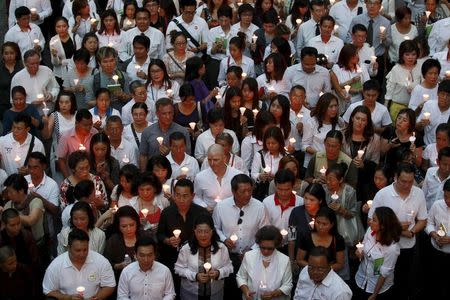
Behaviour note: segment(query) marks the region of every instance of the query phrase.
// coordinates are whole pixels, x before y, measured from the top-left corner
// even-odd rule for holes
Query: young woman
[[[215,106],[211,100],[218,95],[218,89],[214,88],[213,90],[209,91],[205,83],[202,79],[206,72],[206,66],[202,59],[197,56],[195,56],[188,59],[186,63],[186,69],[185,82],[189,82],[193,86],[195,93],[196,98],[196,102],[200,103],[205,109],[206,113],[210,110]]]
[[[203,18],[208,23],[208,27],[211,29],[212,28],[220,25],[219,20],[218,13],[218,9],[223,5],[227,5],[227,1],[221,0],[209,0],[202,3],[197,7],[196,14]]]
[[[93,117],[93,126],[100,131],[105,127],[107,118],[113,115],[120,116],[120,112],[110,106],[111,104],[111,92],[106,88],[100,88],[96,93],[95,97],[96,99],[95,106],[89,110]]]
[[[159,14],[163,21],[163,31],[161,32],[166,32],[169,23],[178,15],[176,6],[175,5],[173,1],[162,1],[160,4],[159,10]]]
[[[93,32],[89,32],[83,37],[82,44],[82,48],[87,50],[89,53],[90,57],[88,65],[90,68],[95,69],[98,67],[98,62],[97,64],[96,58],[97,52],[99,48],[99,41],[97,35]]]
[[[244,55],[246,44],[245,37],[242,36],[242,33],[239,33],[238,36],[233,37],[229,42],[229,50],[230,56],[223,58],[220,64],[220,71],[218,76],[218,80],[219,84],[224,84],[226,77],[226,73],[229,67],[233,66],[237,66],[241,67],[243,72],[249,77],[255,77],[255,68],[254,63],[252,59]]]
[[[377,207],[374,213],[370,224],[370,228],[366,233],[363,240],[364,247],[361,252],[357,250],[356,255],[362,259],[355,277],[356,283],[359,289],[355,293],[355,299],[393,299],[394,270],[397,259],[400,254],[400,248],[398,244],[402,229],[395,213],[388,207]]]
[[[75,36],[70,32],[69,34],[69,27],[68,20],[63,17],[58,17],[55,22],[55,30],[57,34],[50,39],[49,46],[51,54],[51,60],[53,67],[53,72],[59,84],[62,85],[63,80],[62,79],[63,75],[67,70],[67,66],[74,53],[76,48],[81,44],[81,39],[76,34]]]
[[[81,38],[84,38],[85,35],[90,32],[94,32],[97,30],[97,26],[100,19],[98,15],[95,11],[91,11],[90,6],[87,0],[74,0],[72,5],[72,9],[73,17],[69,21],[69,26],[72,33],[77,35]]]
[[[271,53],[264,61],[264,73],[257,77],[258,86],[260,91],[260,95],[263,99],[264,102],[268,103],[273,96],[276,95],[276,91],[286,90],[288,85],[282,80],[285,71],[287,67],[286,63],[283,57],[280,53]]]
[[[439,75],[441,72],[441,65],[438,60],[434,59],[428,59],[424,61],[421,67],[421,72],[423,77],[423,81],[419,84],[415,86],[411,93],[411,97],[409,102],[408,107],[415,110],[419,107],[423,107],[424,102],[428,100],[438,100],[438,91]],[[426,94],[429,97],[425,97]]]
[[[171,79],[177,81],[180,86],[182,85],[185,80],[186,70],[186,64],[187,60],[195,55],[193,52],[187,49],[187,37],[183,32],[174,30],[170,34],[170,41],[173,47],[173,50],[170,50],[164,55],[163,60],[167,68],[167,71]]]
[[[119,180],[119,173],[120,167],[119,163],[115,158],[111,156],[111,145],[108,136],[104,133],[98,133],[93,135],[90,142],[90,147],[91,151],[89,153],[90,159],[91,173],[99,176],[105,185],[105,186],[109,196],[114,186],[118,184]]]
[[[11,107],[10,97],[11,85],[11,81],[15,74],[20,71],[23,67],[20,50],[17,44],[12,42],[4,42],[1,49],[0,68],[0,120],[3,120],[3,116],[5,111]]]
[[[391,64],[394,65],[399,59],[399,47],[402,42],[406,40],[411,40],[418,36],[418,31],[415,25],[412,25],[411,20],[412,13],[410,8],[406,6],[401,6],[403,7],[398,7],[395,11],[395,17],[396,23],[392,24],[391,27],[392,42],[389,47],[388,51]]]
[[[133,122],[130,124],[124,127],[123,135],[126,139],[135,143],[138,148],[139,148],[141,140],[142,132],[151,124],[147,121],[148,109],[146,103],[135,103],[132,107],[131,111]]]
[[[224,279],[233,272],[233,267],[229,257],[228,248],[221,242],[215,230],[212,217],[208,215],[201,215],[195,219],[193,227],[194,235],[192,239],[181,247],[175,267],[175,273],[181,277],[181,284],[180,295],[182,299],[193,299],[202,298],[215,299],[219,300],[223,299],[224,289]],[[206,270],[204,266],[208,262],[212,267]]]
[[[100,28],[96,34],[99,40],[99,46],[100,48],[105,46],[114,48],[116,51],[120,51],[122,40],[122,32],[121,32],[118,20],[116,13],[113,9],[108,9],[102,13],[101,17]]]
[[[136,25],[135,15],[136,11],[138,8],[137,4],[135,0],[129,0],[124,3],[123,7],[123,11],[120,18],[120,28],[124,31],[126,31],[135,27]]]
[[[293,39],[296,38],[298,29],[301,24],[306,22],[307,21],[311,18],[311,16],[309,8],[309,4],[307,0],[295,0],[290,11],[290,15],[287,16],[285,23],[288,26],[292,33],[291,36]],[[301,21],[299,25],[297,22],[297,19]]]
[[[282,130],[283,136],[285,141],[288,140],[291,135],[293,128],[290,121],[290,103],[288,98],[282,95],[277,95],[276,97],[272,98],[270,104],[269,108],[269,112],[273,115],[275,120],[275,124]]]
[[[119,174],[119,182],[112,191],[111,196],[111,206],[113,207],[117,205],[119,208],[123,206],[129,205],[135,207],[137,202],[136,197],[137,193],[134,186],[134,183],[137,179],[139,175],[139,169],[135,165],[131,164],[127,164],[120,169]]]
[[[258,111],[260,108],[259,94],[258,89],[258,85],[257,81],[253,78],[245,78],[242,83],[242,87],[243,107],[244,107],[253,112],[254,110]],[[265,110],[267,110],[267,106],[266,105]],[[254,112],[254,116],[255,118],[255,114]]]
[[[146,83],[148,99],[156,103],[157,100],[161,98],[170,98],[176,103],[180,102],[179,95],[179,85],[177,81],[171,80],[167,71],[166,67],[164,63],[161,59],[152,59],[149,65],[148,72],[149,75]]]
[[[225,98],[224,109],[225,128],[226,128],[235,132],[240,143],[248,132],[248,125],[250,122],[253,123],[253,115],[252,111],[246,108],[241,113],[241,107],[243,107],[243,99],[242,94],[240,89],[233,87],[228,90]]]
[[[203,124],[206,124],[206,114],[200,103],[196,102],[194,89],[190,83],[184,83],[180,88],[179,93],[181,102],[174,105],[174,122],[182,126],[186,127],[189,132],[191,136],[191,145],[202,132],[204,128]],[[190,125],[193,122],[195,125],[193,129]]]
[[[217,96],[216,97],[217,100],[216,105],[217,106],[223,107],[226,94],[229,88],[234,87],[241,88],[242,85],[243,75],[244,74],[242,68],[238,66],[230,66],[226,71],[226,82],[221,83],[218,83],[222,86],[219,88],[219,92]]]
[[[296,179],[295,183],[293,187],[293,191],[299,196],[303,196],[305,190],[309,185],[309,183],[299,178],[300,167],[299,163],[293,156],[289,155],[284,157],[280,160],[280,161],[278,170],[284,169],[288,169],[289,170],[294,174]],[[269,188],[269,195],[271,195],[276,192],[275,191],[275,186],[274,182],[271,182]]]
[[[264,27],[263,26],[263,23],[262,18],[263,14],[271,10],[273,10],[276,14],[276,11],[274,7],[274,1],[272,0],[256,0],[255,3],[255,11],[254,11],[252,23],[256,25],[260,28]],[[281,10],[280,13],[282,13]]]

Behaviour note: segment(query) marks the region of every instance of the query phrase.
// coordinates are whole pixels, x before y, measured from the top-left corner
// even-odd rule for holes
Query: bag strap
[[[35,138],[33,134],[32,136],[29,148],[24,162],[24,166],[26,166],[29,159],[29,157],[33,150],[35,142]]]
[[[259,150],[258,153],[260,154],[261,160],[261,164],[262,168],[265,168],[266,166],[263,154],[262,151],[264,150]]]
[[[173,20],[173,21],[186,36],[188,38],[189,38],[192,43],[197,47],[201,46],[200,45],[198,41],[194,38],[193,37],[181,23],[176,19]]]
[[[136,132],[133,124],[131,122],[131,126],[130,126],[138,148],[140,147],[140,142]]]
[[[181,71],[185,72],[185,71],[182,67],[170,53],[167,53],[168,55],[172,60],[178,67]]]

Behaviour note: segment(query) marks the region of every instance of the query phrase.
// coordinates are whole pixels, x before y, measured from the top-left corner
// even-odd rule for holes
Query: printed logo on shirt
[[[92,282],[96,281],[97,276],[96,273],[93,273],[88,276],[88,281]]]
[[[198,30],[199,28],[196,24],[194,27],[195,30]]]
[[[12,152],[12,147],[5,147],[6,153],[9,154]]]

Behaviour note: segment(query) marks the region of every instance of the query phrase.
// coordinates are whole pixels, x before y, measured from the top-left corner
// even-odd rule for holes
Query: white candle
[[[82,144],[80,142],[79,146],[79,150],[81,151],[85,151],[86,149],[86,147]]]
[[[49,116],[48,115],[50,109],[45,106],[43,109],[42,109],[45,116]]]
[[[194,130],[195,129],[196,123],[194,122],[190,122],[189,125],[192,130]]]
[[[271,172],[271,168],[268,166],[267,166],[262,170],[266,173],[270,173]]]
[[[377,58],[376,56],[371,56],[371,63],[375,63]]]
[[[115,45],[111,42],[109,42],[107,46],[111,48]]]
[[[170,186],[167,184],[163,184],[162,188],[163,188],[164,193],[169,193],[170,191]]]
[[[431,11],[427,11],[425,12],[426,14],[426,18],[428,19],[431,13]]]
[[[116,85],[118,82],[119,76],[117,75],[113,75],[112,78],[114,81]]]
[[[348,94],[351,87],[350,85],[345,85],[344,88],[347,94]]]
[[[448,78],[450,75],[450,70],[447,70],[445,73]]]
[[[373,203],[373,200],[368,200],[367,203],[368,207],[371,208]]]
[[[356,247],[358,252],[361,253],[362,253],[364,246],[364,244],[360,242],[356,245]]]
[[[337,201],[339,198],[339,197],[335,191],[331,196],[331,197],[333,201]]]
[[[171,89],[167,89],[166,92],[167,97],[172,97],[173,93],[173,90]]]
[[[312,219],[309,223],[310,228],[313,229],[314,229],[315,221],[315,220],[313,217]]]
[[[179,237],[181,233],[181,230],[180,229],[176,229],[174,231],[173,229],[173,234],[176,238],[180,238]]]
[[[334,31],[337,31],[339,29],[339,25],[334,25]]]
[[[16,163],[20,163],[21,159],[21,158],[17,153],[14,159],[14,160]]]
[[[256,42],[258,38],[257,36],[253,34],[252,38],[252,42],[255,43],[256,43]]]
[[[129,20],[127,20],[126,23],[127,26],[131,26],[132,24],[133,23]]]
[[[162,146],[164,139],[164,138],[160,136],[156,138],[160,146],[161,144]]]
[[[189,168],[187,167],[183,167],[179,170],[181,170],[181,175],[186,176],[188,174]]]
[[[243,116],[246,110],[246,108],[244,107],[240,107],[239,109],[242,116]]]
[[[424,102],[428,101],[430,96],[428,95],[430,94],[423,94],[423,100]]]
[[[327,169],[323,166],[320,170],[321,175],[325,176]]]
[[[122,160],[123,163],[128,164],[130,161],[126,154],[124,154]]]
[[[445,234],[444,230],[440,229],[437,231],[438,236],[440,237],[444,237],[445,235]]]
[[[303,115],[300,111],[297,115],[297,116],[300,120],[300,122],[303,117]]]
[[[247,77],[247,73],[243,72],[242,75],[242,79],[245,79]]]
[[[275,92],[275,88],[271,85],[269,85],[268,88],[268,92],[271,93]]]
[[[215,196],[217,197],[213,200],[217,203],[218,203],[222,200],[221,199],[219,196]]]
[[[99,187],[96,187],[95,194],[96,197],[100,197],[101,195],[101,191],[97,188]]]
[[[382,26],[379,27],[381,33],[385,33],[384,32],[386,29],[386,27]]]
[[[283,237],[283,238],[288,235],[288,231],[286,229],[282,229],[281,231],[280,229],[280,232]]]
[[[33,42],[35,45],[36,46],[38,46],[40,41],[38,40],[40,39],[34,39]]]
[[[37,94],[37,99],[40,101],[44,100],[44,96],[41,92],[40,94]]]
[[[364,150],[360,149],[362,150],[358,150],[358,158],[361,159],[364,154]]]
[[[141,66],[136,64],[135,67],[136,71],[140,71],[141,70]]]
[[[302,21],[299,17],[297,20],[296,18],[296,24],[299,25],[303,22]]]
[[[76,290],[77,293],[80,297],[84,297],[85,287],[81,286],[77,287]]]
[[[406,35],[404,38],[404,40],[411,40],[411,38],[410,37]]]
[[[423,116],[424,114],[424,119],[427,120],[429,120],[431,113],[429,112],[424,112]]]
[[[37,9],[35,8],[31,8],[30,10],[32,14],[36,14],[37,13]]]
[[[321,92],[319,93],[319,97],[320,97],[325,93]]]
[[[212,267],[212,266],[209,262],[205,262],[203,266],[207,274],[209,271]]]
[[[292,138],[289,139],[290,146],[291,145],[292,145],[296,143],[296,139],[292,137]]]
[[[413,132],[413,135],[409,137],[409,141],[412,143],[414,143],[416,139],[415,134],[415,132]]]
[[[332,5],[335,3],[335,0],[331,0],[329,1],[331,6]]]
[[[113,208],[113,212],[117,212],[118,208],[116,204]]]
[[[91,18],[90,21],[93,26],[97,21],[95,18]]]
[[[75,78],[74,80],[74,84],[77,85],[78,85],[79,81],[79,79]]]
[[[145,208],[141,210],[141,212],[145,219],[147,217],[149,210]]]
[[[238,236],[236,234],[232,234],[230,237],[230,240],[234,243],[238,240]]]
[[[254,109],[252,110],[254,117],[255,119],[259,111],[258,109]]]

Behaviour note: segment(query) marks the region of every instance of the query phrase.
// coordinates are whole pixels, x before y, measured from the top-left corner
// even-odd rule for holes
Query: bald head
[[[226,170],[226,158],[224,149],[221,145],[217,144],[214,144],[209,147],[207,156],[209,165],[213,171],[214,173],[219,174],[224,173]]]
[[[211,154],[215,154],[224,155],[225,153],[223,146],[222,146],[218,144],[212,144],[208,149],[208,153],[207,151],[208,157]]]

